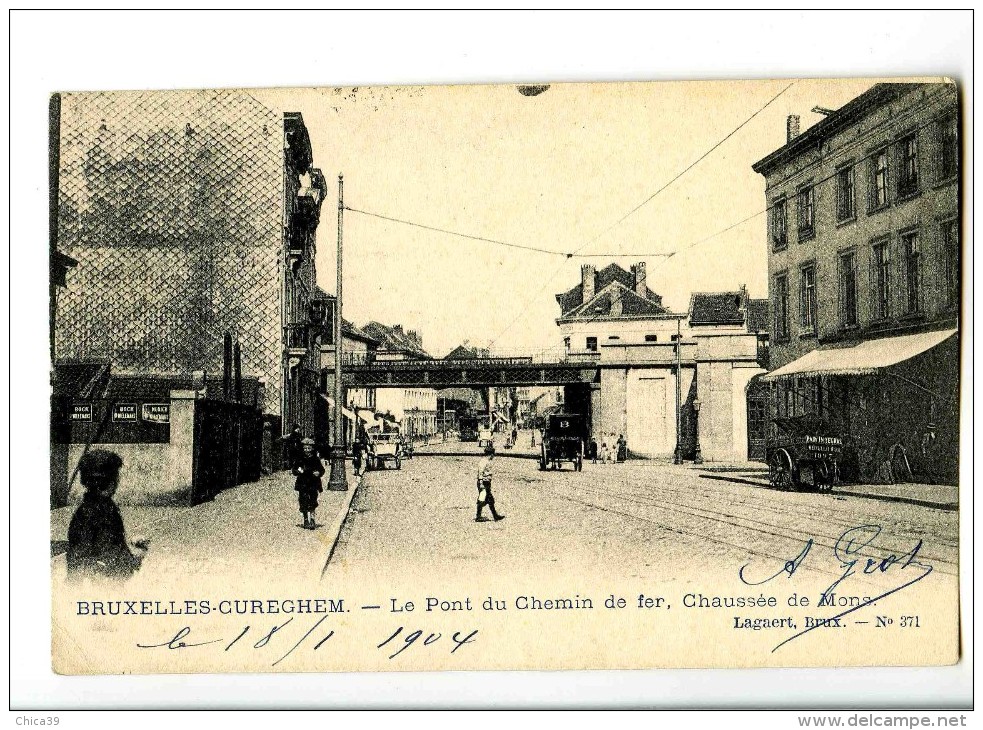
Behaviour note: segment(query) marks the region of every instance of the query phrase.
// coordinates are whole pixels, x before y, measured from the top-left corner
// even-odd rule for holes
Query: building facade
[[[57,248],[78,263],[59,294],[53,342],[57,359],[106,359],[119,374],[177,376],[222,373],[226,333],[241,345],[241,373],[260,381],[260,410],[311,429],[319,395],[319,356],[315,342],[319,329],[310,306],[315,283],[314,238],[326,186],[322,174],[314,168],[309,138],[301,114],[276,112],[240,91],[184,91],[180,92],[118,92],[60,95],[57,127],[58,183]]]
[[[380,388],[376,390],[377,411],[388,414],[400,423],[402,432],[407,438],[418,440],[431,438],[439,432],[437,393],[434,389],[414,387]],[[373,356],[379,360],[430,359],[429,355],[423,347],[422,337],[414,330],[404,331],[402,325],[387,326],[377,322],[369,322],[361,330],[381,343]]]
[[[959,98],[954,83],[878,84],[799,135],[799,117],[788,118],[786,144],[752,166],[765,178],[769,212],[768,233],[771,334],[771,410],[779,418],[812,414],[827,421],[849,441],[848,479],[898,479],[897,461],[905,460],[928,479],[954,481],[958,454],[959,312],[960,303]]]
[[[580,284],[556,297],[563,314],[557,319],[568,358],[579,359],[598,368],[599,377],[586,394],[580,387],[568,387],[565,400],[567,410],[589,413],[590,435],[601,443],[625,435],[631,453],[642,457],[674,457],[678,444],[683,459],[701,457],[706,460],[743,461],[749,457],[748,394],[752,378],[764,372],[761,362],[768,338],[760,323],[765,300],[750,299],[745,291],[693,294],[689,313],[673,313],[663,306],[661,297],[647,287],[645,263],[640,262],[627,271],[614,263],[600,270],[584,265]]]

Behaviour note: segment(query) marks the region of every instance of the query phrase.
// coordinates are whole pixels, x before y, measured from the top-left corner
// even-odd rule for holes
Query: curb
[[[351,506],[356,493],[362,485],[363,481],[362,477],[357,477],[354,486],[347,491],[345,499],[338,513],[332,522],[330,527],[333,538],[331,538],[329,549],[322,569],[320,575],[322,579],[327,571],[336,548],[340,539],[341,532],[351,512]]]

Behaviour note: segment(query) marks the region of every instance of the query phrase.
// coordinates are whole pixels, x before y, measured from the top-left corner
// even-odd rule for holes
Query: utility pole
[[[676,443],[674,454],[673,463],[678,465],[682,463],[681,439],[681,331],[681,319],[677,317],[677,332],[675,345],[676,365]]]
[[[337,273],[335,311],[333,322],[333,332],[335,361],[334,366],[334,439],[330,455],[330,472],[327,488],[332,491],[348,491],[346,468],[346,453],[343,435],[342,394],[342,361],[343,353],[342,320],[342,294],[343,278],[342,260],[343,238],[343,176],[339,173],[338,182]]]

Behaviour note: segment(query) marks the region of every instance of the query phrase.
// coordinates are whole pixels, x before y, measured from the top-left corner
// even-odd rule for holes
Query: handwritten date
[[[321,629],[321,625],[329,617],[323,616],[297,638],[298,632],[288,628],[293,621],[293,617],[266,630],[255,631],[251,625],[246,625],[241,632],[229,641],[224,638],[200,640],[189,640],[193,629],[189,626],[184,626],[171,637],[159,643],[137,644],[140,649],[184,650],[220,644],[224,644],[224,651],[228,652],[245,640],[241,647],[251,646],[251,650],[262,650],[270,647],[282,649],[289,646],[271,665],[275,667],[305,644],[314,653],[335,636],[334,630]],[[392,660],[415,645],[422,647],[441,645],[454,654],[463,647],[476,641],[477,629],[468,632],[456,632],[446,638],[440,633],[426,632],[420,629],[409,631],[400,626],[375,647],[380,650],[392,651],[387,658]],[[292,639],[296,639],[293,644],[288,644]]]

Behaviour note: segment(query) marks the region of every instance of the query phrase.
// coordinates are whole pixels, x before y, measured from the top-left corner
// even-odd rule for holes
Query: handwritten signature
[[[191,626],[184,626],[169,638],[159,643],[146,644],[138,643],[135,645],[141,649],[183,650],[217,644],[225,644],[224,651],[228,652],[254,630],[249,624],[229,642],[226,638],[187,641],[192,632]],[[429,647],[438,643],[449,644],[440,633],[426,633],[419,629],[404,633],[405,627],[401,626],[375,647],[378,649],[399,647],[396,651],[389,655],[388,659],[392,660],[419,641],[421,646]],[[313,645],[311,651],[317,651],[336,634],[334,630],[318,631],[322,623],[329,617],[323,616],[306,630],[300,638],[284,653],[271,664],[275,667],[306,642]],[[285,630],[294,621],[293,617],[280,624],[274,625],[266,633],[256,632],[259,637],[252,645],[252,650],[259,650],[271,645],[281,644],[276,638],[278,632],[291,633]],[[450,654],[453,654],[467,644],[474,643],[479,630],[473,630],[469,633],[455,632],[449,639],[451,645]],[[243,646],[248,646],[251,636]],[[308,642],[312,635],[316,636]],[[396,640],[401,639],[402,645]]]
[[[902,583],[876,596],[865,598],[860,604],[853,606],[830,618],[831,622],[867,607],[924,579],[932,572],[932,566],[918,560],[924,542],[920,538],[909,551],[900,554],[892,553],[882,558],[869,557],[862,554],[864,550],[871,548],[882,532],[881,525],[868,524],[850,528],[842,533],[833,547],[833,553],[843,571],[822,593],[818,605],[824,605],[837,587],[853,575],[897,574]],[[783,566],[776,572],[761,579],[750,579],[750,562],[739,569],[739,578],[747,585],[761,585],[782,577],[791,578],[807,559],[816,547],[814,540],[810,537],[796,556],[785,561]],[[822,625],[813,625],[787,638],[773,648],[773,652]]]

